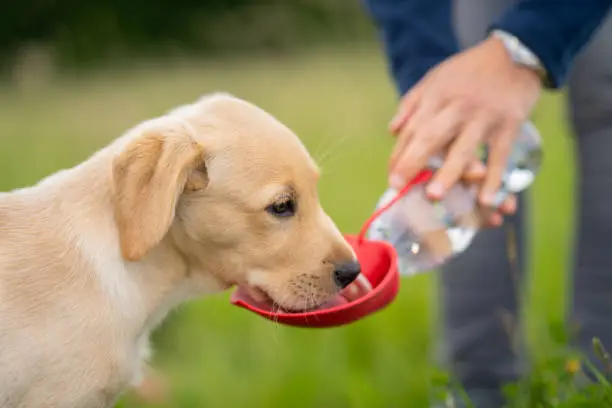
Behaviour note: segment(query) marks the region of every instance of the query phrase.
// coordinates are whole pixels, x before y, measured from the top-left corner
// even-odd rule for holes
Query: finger
[[[495,196],[500,187],[502,178],[507,165],[507,161],[518,130],[518,124],[514,123],[509,123],[504,126],[499,128],[498,132],[492,135],[490,142],[487,166],[487,173],[480,194],[479,200],[481,204],[486,207],[492,207],[495,203]]]
[[[398,110],[396,114],[392,119],[388,126],[389,130],[392,135],[397,135],[404,126],[410,116],[413,115],[417,108],[418,104],[416,98],[411,98],[400,105]]]
[[[440,106],[432,99],[423,102],[417,107],[404,125],[400,132],[398,139],[390,157],[389,172],[393,173],[399,159],[407,148],[415,132],[424,125]]]
[[[505,200],[499,208],[499,211],[491,214],[487,219],[487,226],[492,227],[500,227],[503,223],[503,217],[506,215],[512,215],[516,212],[517,208],[517,199],[516,195],[511,195]]]
[[[409,122],[407,125],[411,134],[407,143],[397,157],[392,168],[389,182],[392,187],[400,189],[421,170],[425,167],[431,156],[439,152],[454,135],[462,116],[461,111],[451,106],[436,109],[432,108],[423,111],[419,116],[414,118],[414,122]]]
[[[392,119],[389,124],[389,131],[396,136],[403,127],[408,119],[416,110],[418,106],[418,102],[420,98],[420,87],[416,87],[418,88],[414,88],[404,96],[395,115]]]
[[[503,223],[503,219],[502,215],[496,212],[490,215],[487,220],[487,226],[490,227],[500,227]]]
[[[473,159],[480,143],[485,137],[490,125],[486,117],[481,115],[472,117],[470,121],[464,126],[459,135],[452,144],[446,157],[444,164],[436,173],[426,188],[427,193],[430,198],[436,200],[441,198],[448,189],[460,179],[467,166]]]
[[[505,215],[511,215],[515,213],[517,209],[517,199],[515,195],[511,195],[507,198],[506,198],[499,208],[499,211]]]
[[[406,148],[411,137],[412,131],[412,127],[405,126],[401,130],[397,138],[397,140],[391,154],[389,162],[389,172],[393,171],[399,158]]]

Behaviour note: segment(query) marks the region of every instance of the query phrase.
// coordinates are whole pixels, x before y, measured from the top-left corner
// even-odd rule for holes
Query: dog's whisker
[[[326,163],[329,157],[335,157],[336,161],[340,155],[338,150],[344,145],[347,140],[349,136],[348,134],[344,134],[341,138],[332,143],[328,149],[323,154],[315,156],[317,162],[322,169],[326,168],[331,163],[329,162]]]
[[[273,337],[277,344],[280,344],[280,330],[281,326],[278,320],[278,314],[280,310],[279,306],[276,312],[275,311],[276,314],[274,318],[273,325]]]
[[[314,159],[318,162],[319,161],[318,157],[320,157],[322,153],[326,150],[328,150],[325,146],[325,145],[328,140],[324,138],[320,138],[318,145],[314,150],[312,155]]]
[[[338,153],[332,155],[332,154],[328,155],[325,163],[319,165],[320,171],[327,176],[333,175],[334,173],[332,170],[337,162],[344,157],[345,153],[346,152],[338,152]]]

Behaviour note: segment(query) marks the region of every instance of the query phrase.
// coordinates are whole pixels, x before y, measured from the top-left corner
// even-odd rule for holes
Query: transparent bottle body
[[[425,184],[416,185],[371,223],[368,233],[370,239],[386,241],[394,247],[398,255],[398,267],[402,275],[411,275],[436,268],[468,248],[479,229],[483,218],[483,210],[476,205],[477,186],[460,183],[455,184],[440,201],[432,202],[425,196]],[[496,205],[501,204],[509,195],[522,191],[531,185],[540,167],[542,153],[540,135],[531,123],[526,123],[517,138],[509,158],[507,168],[502,179],[502,184],[496,196]],[[397,191],[389,188],[378,201],[377,208],[384,206],[397,195]],[[441,163],[441,159],[436,157],[431,164],[434,168]]]
[[[425,185],[417,185],[372,223],[368,236],[371,239],[386,241],[394,247],[398,256],[398,268],[403,275],[411,275],[437,267],[453,256],[464,251],[470,244],[479,227],[479,217],[474,204],[475,188],[457,184],[450,189],[442,200],[434,203],[428,200],[425,193]],[[398,193],[390,188],[380,201],[379,206],[385,205]]]

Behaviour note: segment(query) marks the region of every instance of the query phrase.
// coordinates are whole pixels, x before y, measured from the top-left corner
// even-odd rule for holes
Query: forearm
[[[428,70],[459,50],[452,26],[452,0],[363,0],[380,32],[389,63],[389,68],[397,86],[399,92],[403,95],[426,74]]]
[[[559,88],[563,86],[568,72],[575,58],[583,47],[590,39],[612,7],[612,0],[564,1],[542,0],[521,0],[518,4],[508,10],[491,28],[504,30],[512,34],[516,37],[538,57],[547,70],[550,88]]]

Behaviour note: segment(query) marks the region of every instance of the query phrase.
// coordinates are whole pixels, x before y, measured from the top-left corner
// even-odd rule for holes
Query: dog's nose
[[[354,281],[361,272],[360,262],[352,261],[334,265],[334,279],[336,284],[341,288],[345,288]]]

